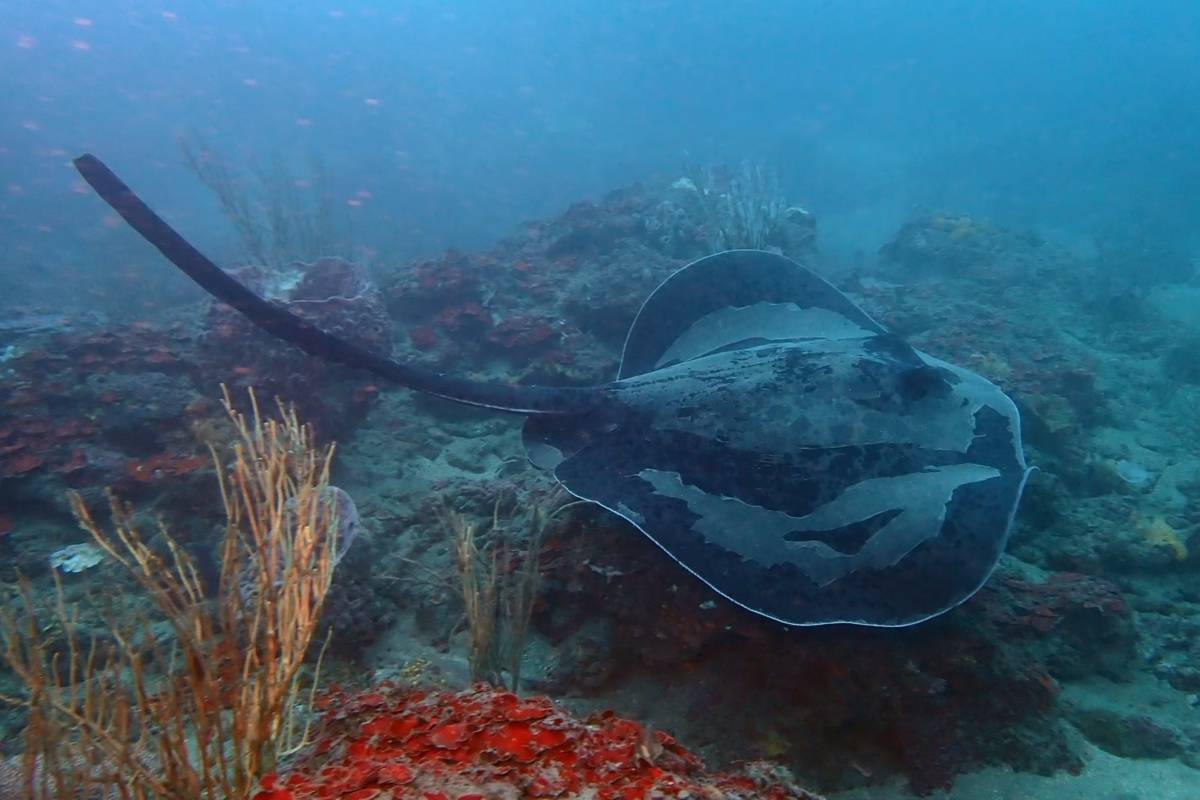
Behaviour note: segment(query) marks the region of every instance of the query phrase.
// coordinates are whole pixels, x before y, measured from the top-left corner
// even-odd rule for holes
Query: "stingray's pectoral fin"
[[[918,364],[916,353],[898,337],[894,337],[827,281],[783,256],[756,250],[735,250],[713,254],[692,263],[672,274],[647,298],[627,337],[619,377],[626,378],[715,353],[773,342],[824,339],[890,338],[889,346]]]
[[[414,390],[473,405],[523,413],[567,413],[590,407],[605,401],[603,390],[587,389],[577,390],[475,382],[444,375],[384,358],[326,332],[292,313],[283,306],[267,301],[218,267],[186,240],[142,201],[140,197],[99,159],[89,153],[74,159],[74,166],[95,192],[137,232],[173,264],[214,297],[230,305],[256,326],[318,358],[365,370]]]
[[[890,627],[916,624],[952,608],[975,592],[991,572],[1002,547],[1024,476],[970,464],[875,479],[866,478],[833,493],[817,463],[838,463],[818,453],[758,460],[682,433],[652,430],[635,423],[595,437],[573,453],[564,448],[553,473],[568,491],[621,516],[712,589],[746,609],[788,625],[853,624]]]

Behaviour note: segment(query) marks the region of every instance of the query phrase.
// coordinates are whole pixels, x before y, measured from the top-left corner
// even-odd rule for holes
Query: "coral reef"
[[[737,214],[719,215],[713,203],[730,192],[730,177],[717,177],[708,188],[655,185],[639,186],[614,192],[599,203],[576,203],[558,218],[530,223],[489,252],[472,255],[450,250],[442,258],[420,262],[394,274],[384,289],[389,307],[406,331],[397,353],[445,368],[488,370],[499,364],[507,377],[542,383],[580,383],[608,380],[615,371],[615,351],[623,345],[628,326],[649,291],[674,270],[712,251],[711,237],[751,236],[798,258],[810,260],[816,255],[814,216],[771,195],[765,196],[762,220],[754,210],[759,200],[738,194]],[[730,227],[724,234],[717,230],[723,218]]]
[[[5,381],[12,389],[0,396],[0,508],[65,512],[64,493],[67,489],[91,490],[112,485],[133,496],[155,490],[167,479],[188,476],[207,465],[207,460],[195,460],[196,439],[188,426],[204,415],[203,405],[195,405],[194,339],[181,324],[165,328],[141,321],[103,330],[49,330],[22,337],[17,351],[5,362]]]
[[[268,798],[311,795],[338,782],[359,797],[526,793],[551,760],[610,741],[662,746],[672,761],[626,761],[607,785],[575,772],[578,791],[648,789],[651,773],[691,792],[764,793],[762,758],[791,768],[805,784],[831,791],[903,780],[917,792],[931,792],[986,764],[1041,773],[1078,770],[1088,757],[1083,741],[1124,758],[1190,758],[1199,749],[1192,720],[1200,688],[1200,426],[1196,422],[1195,331],[1157,311],[1145,289],[1096,303],[1107,265],[969,214],[919,214],[884,248],[881,267],[836,279],[870,313],[929,353],[975,368],[1018,399],[1033,474],[1002,567],[977,596],[939,621],[903,631],[791,630],[750,618],[680,571],[632,529],[603,513],[580,511],[545,541],[520,690],[550,693],[585,722],[548,703],[478,688],[457,692],[395,688],[330,694],[324,753],[311,753],[261,788]],[[258,334],[225,309],[205,306],[191,322],[69,326],[37,314],[0,329],[0,538],[6,579],[19,568],[45,590],[49,554],[78,539],[64,534],[62,492],[72,487],[92,496],[106,483],[169,518],[191,551],[210,550],[215,517],[194,499],[210,468],[195,455],[223,434],[214,407],[200,399],[218,379],[292,397],[341,446],[338,483],[353,493],[370,539],[347,552],[326,604],[322,631],[333,630],[329,667],[343,682],[367,686],[429,660],[436,680],[459,689],[470,681],[463,604],[454,553],[437,512],[448,502],[459,513],[486,521],[501,496],[525,510],[548,485],[520,456],[519,421],[379,388],[362,376],[315,362]],[[694,180],[630,187],[523,227],[491,249],[395,265],[373,290],[362,271],[336,259],[282,270],[254,269],[256,286],[313,320],[378,351],[474,377],[558,384],[601,382],[614,376],[628,325],[648,292],[672,271],[709,250],[721,207],[704,208],[703,187]],[[765,243],[821,268],[813,216],[769,197]],[[572,744],[513,754],[504,713],[529,707],[560,721]],[[678,745],[616,717],[585,717],[605,709],[670,730],[714,767],[753,760],[733,784],[705,771]],[[433,730],[471,719],[479,729],[450,748],[430,743]],[[393,739],[373,727],[411,718],[421,708],[422,732]],[[376,762],[388,752],[397,767],[387,787]],[[69,575],[67,591],[81,594],[91,577]],[[1173,261],[1154,283],[1181,274]]]
[[[220,547],[220,579],[211,599],[196,563],[159,523],[158,538],[165,542],[161,556],[138,527],[132,507],[110,494],[111,533],[101,528],[79,494],[70,495],[72,511],[93,542],[89,559],[82,563],[78,548],[56,566],[65,571],[81,571],[106,560],[135,582],[154,614],[128,623],[110,618],[106,639],[89,638],[77,610],[69,609],[59,582],[48,612],[42,609],[27,581],[20,580],[17,604],[0,609],[0,658],[20,682],[17,694],[0,693],[0,701],[26,713],[23,796],[36,800],[89,796],[208,800],[246,796],[259,776],[274,767],[280,754],[291,750],[305,683],[300,677],[343,544],[349,546],[350,519],[338,530],[339,508],[352,504],[328,486],[333,446],[319,447],[292,412],[280,406],[278,419],[263,419],[252,395],[250,420],[235,412],[227,393],[223,405],[237,436],[230,444],[233,464],[215,463],[227,523]]]
[[[908,278],[968,274],[978,278],[1001,279],[1026,278],[1058,256],[1057,248],[1048,245],[1034,233],[1014,231],[966,214],[935,212],[919,214],[909,221],[880,249],[880,257],[885,264],[902,271]]]
[[[840,629],[795,631],[750,619],[726,602],[716,600],[697,582],[676,576],[652,546],[600,522],[547,543],[544,601],[534,625],[554,646],[542,672],[531,676],[531,686],[557,694],[585,693],[611,703],[637,702],[651,718],[680,712],[644,698],[665,691],[684,673],[702,698],[703,714],[688,713],[675,729],[688,740],[708,743],[704,753],[721,762],[750,755],[774,757],[829,788],[860,782],[863,774],[905,774],[919,792],[950,785],[954,775],[983,763],[1005,763],[1015,768],[1048,771],[1078,768],[1080,756],[1072,750],[1056,703],[1058,680],[1095,676],[1127,680],[1137,657],[1131,612],[1113,585],[1080,575],[1020,576],[1006,569],[974,599],[941,621],[898,631]],[[638,701],[624,687],[642,685]]]
[[[205,380],[228,382],[231,386],[253,386],[265,395],[295,398],[299,412],[323,435],[336,439],[362,418],[378,388],[354,370],[316,360],[257,329],[236,312],[221,303],[211,303],[197,347],[198,362]],[[239,278],[268,298],[281,302],[294,313],[340,337],[386,357],[391,351],[392,326],[381,294],[371,277],[360,267],[342,259],[329,257],[310,263],[294,262],[278,270],[251,266],[238,271]]]

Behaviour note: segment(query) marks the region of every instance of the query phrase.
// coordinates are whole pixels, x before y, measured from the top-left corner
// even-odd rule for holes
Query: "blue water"
[[[815,267],[917,346],[984,374],[1020,397],[1033,476],[994,594],[971,608],[991,626],[1015,626],[1025,709],[1080,746],[1080,780],[1059,751],[1016,763],[947,743],[970,768],[953,797],[1143,797],[1200,798],[1200,599],[1195,590],[1200,548],[1200,432],[1194,412],[1200,399],[1200,3],[1057,0],[991,2],[622,0],[357,2],[192,0],[0,0],[0,410],[0,538],[0,577],[37,564],[38,592],[51,592],[43,551],[78,541],[61,492],[115,475],[151,496],[183,484],[146,487],[128,465],[167,455],[185,462],[200,447],[193,400],[219,379],[249,385],[262,378],[270,352],[243,348],[198,290],[125,227],[70,167],[75,155],[94,152],[223,268],[245,263],[246,251],[215,197],[188,164],[185,150],[229,167],[234,185],[252,197],[283,177],[301,199],[320,189],[330,202],[338,248],[386,288],[373,329],[393,334],[393,356],[500,380],[606,381],[641,293],[700,252],[654,250],[673,232],[657,213],[702,203],[671,182],[707,164],[758,165],[778,180],[779,199],[804,206],[817,222]],[[705,651],[706,664],[659,652],[626,594],[622,628],[540,637],[531,660],[559,659],[611,693],[593,701],[655,724],[696,723],[695,747],[792,757],[848,799],[910,796],[889,759],[901,734],[869,730],[889,698],[987,695],[942,679],[1009,662],[977,655],[876,672],[855,641],[847,673],[782,665],[818,686],[792,695],[737,661],[746,653]],[[341,386],[317,369],[307,401],[337,387],[363,414],[346,423],[336,478],[357,495],[377,572],[357,587],[373,602],[353,620],[370,634],[427,648],[373,651],[369,678],[431,659],[460,657],[453,566],[435,531],[433,497],[464,485],[483,498],[523,466],[513,419],[475,423],[358,376]],[[652,188],[623,208],[601,207],[594,253],[586,219],[569,219],[487,251],[527,222],[642,181]],[[578,569],[600,597],[642,574],[604,562],[598,545]],[[643,657],[690,671],[642,684],[616,669]],[[920,648],[955,629],[929,626],[907,639],[864,639],[866,646]],[[447,631],[412,635],[394,620],[431,611]],[[167,349],[186,362],[208,341],[206,373],[162,367]],[[682,712],[692,701],[723,710],[747,730]],[[891,240],[917,254],[873,270],[880,247]],[[930,715],[937,733],[971,725],[952,708]],[[996,735],[989,745],[1041,756],[1041,746]],[[832,749],[792,747],[812,723]],[[1119,668],[1070,661],[1110,647]],[[1108,601],[1106,627],[1087,627],[1095,596]],[[94,331],[109,326],[123,349],[106,350]],[[427,576],[395,590],[407,563]],[[454,249],[484,256],[417,263]],[[845,718],[822,683],[846,691]],[[643,236],[622,239],[626,212]],[[687,587],[682,571],[654,584]],[[77,443],[95,474],[74,465]],[[864,758],[830,766],[846,752]]]
[[[357,246],[408,256],[489,243],[523,220],[685,163],[752,158],[777,166],[788,193],[820,215],[825,249],[868,256],[914,207],[950,207],[1062,233],[1081,242],[1116,225],[1140,227],[1177,240],[1194,241],[1200,182],[1200,68],[1200,7],[1193,3],[1005,2],[826,2],[286,3],[215,2],[4,2],[0,68],[4,86],[0,109],[0,224],[10,267],[75,271],[82,247],[127,242],[124,232],[110,233],[66,161],[85,148],[101,155],[203,243],[220,250],[226,235],[211,200],[183,166],[178,137],[198,137],[236,163],[321,158],[340,200],[366,200],[349,209]]]

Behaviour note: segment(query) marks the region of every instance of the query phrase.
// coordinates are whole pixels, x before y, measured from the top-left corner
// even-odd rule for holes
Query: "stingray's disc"
[[[1021,446],[1017,410],[1006,394],[978,375],[920,353],[886,331],[828,283],[784,257],[756,251],[732,251],[701,259],[672,276],[649,297],[630,333],[617,389],[624,413],[529,418],[524,436],[533,461],[550,469],[569,491],[621,515],[717,592],[755,612],[795,626],[841,623],[896,627],[920,622],[960,604],[984,583],[1002,552],[1027,473]]]

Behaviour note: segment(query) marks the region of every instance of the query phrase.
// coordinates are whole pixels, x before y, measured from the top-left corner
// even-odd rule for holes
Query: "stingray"
[[[184,240],[96,157],[83,154],[74,165],[99,196],[182,272],[262,329],[314,356],[367,371],[407,388],[466,404],[526,415],[523,440],[531,463],[549,471],[568,492],[624,518],[712,590],[756,614],[796,627],[842,623],[883,627],[907,626],[933,618],[964,602],[987,581],[1005,546],[1027,475],[1016,405],[996,385],[968,370],[919,351],[880,325],[830,283],[782,254],[738,249],[704,257],[673,273],[649,295],[628,332],[617,378],[604,385],[565,388],[473,381],[384,358],[327,333],[239,283]]]

